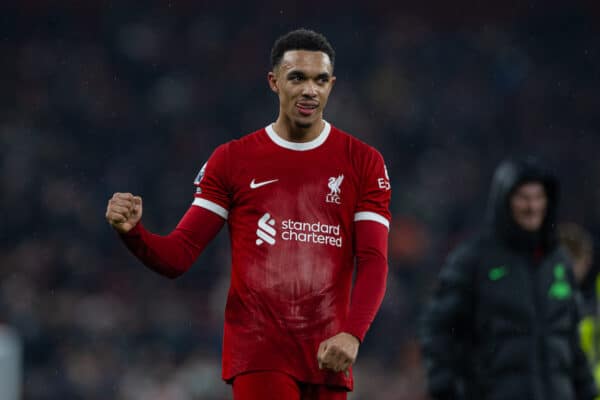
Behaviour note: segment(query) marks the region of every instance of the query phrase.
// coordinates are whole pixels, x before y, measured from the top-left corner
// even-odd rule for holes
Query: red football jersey
[[[231,284],[226,305],[223,348],[223,378],[229,380],[241,373],[254,370],[280,370],[304,382],[337,385],[352,389],[352,376],[319,370],[316,356],[320,342],[340,332],[348,313],[354,265],[353,236],[355,220],[371,220],[389,227],[390,184],[382,156],[373,148],[327,123],[317,138],[309,142],[301,143],[285,141],[274,132],[272,125],[216,148],[196,179],[197,193],[193,204],[208,209],[228,220],[232,253]]]

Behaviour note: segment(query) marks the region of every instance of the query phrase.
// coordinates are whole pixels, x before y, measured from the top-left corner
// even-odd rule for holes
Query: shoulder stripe
[[[372,221],[380,223],[384,225],[389,231],[389,221],[384,217],[376,213],[367,211],[362,211],[364,212],[359,212],[355,213],[354,217],[354,221]]]
[[[217,204],[211,201],[201,198],[195,198],[192,205],[201,207],[211,211],[216,214],[227,220],[229,211]]]

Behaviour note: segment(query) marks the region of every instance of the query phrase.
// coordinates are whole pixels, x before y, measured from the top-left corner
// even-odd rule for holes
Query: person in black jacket
[[[584,355],[579,346],[578,332],[579,310],[574,294],[575,286],[570,258],[558,243],[555,223],[558,199],[558,184],[556,178],[531,158],[520,160],[508,160],[498,166],[492,182],[486,226],[478,236],[462,245],[450,255],[440,274],[439,283],[422,319],[420,336],[430,395],[435,400],[467,399],[488,400],[592,400],[596,395],[595,385]]]

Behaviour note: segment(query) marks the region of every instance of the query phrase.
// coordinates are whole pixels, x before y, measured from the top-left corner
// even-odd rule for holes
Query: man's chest
[[[265,210],[281,213],[290,216],[305,214],[330,214],[349,213],[354,210],[360,193],[360,181],[351,161],[342,157],[302,157],[302,155],[294,154],[286,157],[284,153],[267,157],[250,157],[240,160],[233,172],[232,199],[233,208],[243,208],[260,213]]]

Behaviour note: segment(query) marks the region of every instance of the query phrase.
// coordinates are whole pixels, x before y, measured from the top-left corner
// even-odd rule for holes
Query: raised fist
[[[127,233],[139,222],[142,216],[142,198],[129,193],[120,193],[116,192],[108,202],[106,214],[106,219],[111,226],[120,233]]]

